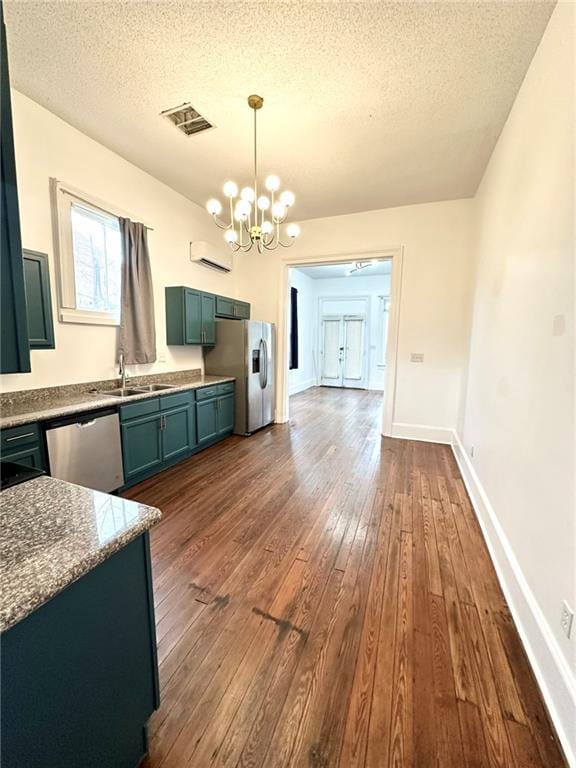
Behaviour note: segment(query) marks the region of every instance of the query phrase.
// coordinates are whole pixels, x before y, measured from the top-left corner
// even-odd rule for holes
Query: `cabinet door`
[[[203,302],[201,293],[190,289],[185,289],[184,296],[184,308],[185,344],[201,344],[202,340],[203,322],[202,323]]]
[[[49,276],[48,258],[47,254],[24,250],[23,255],[26,302],[30,349],[54,349],[54,329],[53,325]]]
[[[218,403],[217,415],[218,417],[218,434],[223,435],[232,431],[234,426],[234,395],[230,394],[219,398]]]
[[[234,300],[224,297],[220,296],[216,296],[216,312],[217,316],[227,318],[234,318],[235,314],[234,309]]]
[[[216,298],[213,294],[202,293],[202,343],[205,345],[214,345],[216,341],[215,319]]]
[[[194,425],[194,413],[193,408],[189,405],[167,411],[162,414],[163,424],[162,436],[163,450],[163,460],[168,461],[187,454],[194,448],[196,443]]]
[[[238,319],[250,319],[250,304],[245,302],[241,302],[236,301],[234,304],[234,317]]]
[[[159,414],[144,417],[122,424],[122,436],[124,475],[126,480],[134,476],[153,469],[162,463],[162,433],[160,428],[161,422]]]
[[[23,267],[15,161],[6,38],[6,31],[3,20],[3,4],[0,2],[0,305],[2,336],[2,342],[0,346],[0,373],[31,372],[30,360]]]
[[[46,471],[47,469],[44,458],[44,453],[39,445],[33,445],[15,452],[2,452],[2,460],[13,462],[26,466]]]
[[[196,407],[198,444],[201,445],[212,440],[218,436],[217,399],[197,402]]]

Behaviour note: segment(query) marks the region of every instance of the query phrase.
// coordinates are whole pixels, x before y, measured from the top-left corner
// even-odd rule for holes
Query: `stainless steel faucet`
[[[126,367],[124,359],[124,354],[120,352],[119,359],[119,369],[118,373],[120,374],[121,378],[121,388],[125,388],[128,377],[128,372],[126,371]]]

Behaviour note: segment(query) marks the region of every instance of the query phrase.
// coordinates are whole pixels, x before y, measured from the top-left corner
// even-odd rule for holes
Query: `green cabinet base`
[[[5,768],[136,768],[147,750],[145,729],[148,718],[159,705],[159,692],[149,544],[147,532],[137,538],[2,635],[1,676],[1,765]]]

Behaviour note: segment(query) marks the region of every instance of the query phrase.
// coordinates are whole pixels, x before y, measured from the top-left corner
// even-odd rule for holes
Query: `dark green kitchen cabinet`
[[[216,403],[216,399],[198,402],[196,405],[197,423],[198,444],[201,445],[214,440],[218,435],[218,425]]]
[[[162,451],[163,461],[171,461],[179,457],[189,454],[196,444],[194,425],[194,411],[191,405],[181,407],[167,411],[163,415],[162,442]]]
[[[194,394],[192,390],[145,399],[120,407],[120,414],[125,484],[141,480],[150,475],[191,454],[196,446],[196,413],[194,407]]]
[[[219,398],[218,429],[218,435],[225,435],[231,432],[234,426],[234,395],[230,394]]]
[[[215,329],[215,313],[216,297],[212,294],[203,292],[183,286],[165,288],[167,340],[167,345],[214,345],[216,340]]]
[[[162,421],[159,413],[131,420],[122,424],[122,439],[124,474],[125,481],[160,468],[163,461],[163,451],[161,425]]]
[[[0,346],[0,373],[31,372],[30,360],[22,252],[16,170],[15,161],[6,33],[3,17],[2,5],[0,2],[0,317],[2,332],[2,342]]]
[[[234,396],[233,392],[202,399],[202,390],[198,390],[196,407],[197,421],[198,444],[203,445],[213,442],[231,433],[234,425]],[[218,389],[217,387],[209,387],[208,391]]]
[[[48,472],[43,436],[37,422],[4,429],[0,433],[0,459],[10,461],[43,470]]]
[[[216,296],[216,316],[220,318],[231,319],[250,319],[250,305],[249,303],[221,296]]]
[[[24,273],[29,340],[30,349],[54,349],[54,330],[52,313],[48,258],[47,254],[24,249],[23,254]]]

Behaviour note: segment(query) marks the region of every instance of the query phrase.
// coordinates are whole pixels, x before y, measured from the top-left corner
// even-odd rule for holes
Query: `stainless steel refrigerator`
[[[275,326],[271,323],[249,320],[217,320],[216,325],[216,343],[214,347],[205,350],[205,367],[206,373],[232,376],[236,377],[235,416],[234,433],[244,435],[248,435],[260,428],[274,421],[275,405]]]

